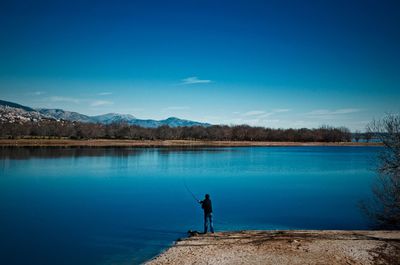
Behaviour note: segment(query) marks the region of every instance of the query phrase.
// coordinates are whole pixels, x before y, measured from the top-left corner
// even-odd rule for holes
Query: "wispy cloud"
[[[26,95],[33,96],[40,96],[46,94],[46,92],[42,91],[32,91],[34,92],[30,92],[26,93]]]
[[[287,109],[281,108],[283,109],[273,109],[273,111],[271,112],[278,113],[287,112],[291,111],[291,109]]]
[[[291,111],[291,109],[283,108],[278,109],[273,109],[269,111],[263,110],[252,110],[245,112],[239,112],[235,111],[234,113],[236,117],[232,119],[225,119],[225,124],[245,124],[253,126],[272,126],[277,127],[282,120],[274,117],[282,113]]]
[[[290,109],[273,109],[273,110],[268,112],[266,111],[260,110],[256,110],[248,111],[244,113],[241,114],[241,116],[246,117],[252,117],[260,119],[268,117],[277,113],[281,113],[290,111]]]
[[[262,119],[265,118],[269,117],[269,116],[278,114],[288,112],[292,110],[290,109],[273,109],[272,111],[268,112],[265,113],[259,116],[258,118]]]
[[[92,99],[88,98],[75,98],[71,97],[55,96],[51,96],[53,97],[49,97],[48,100],[49,102],[58,103],[65,103],[82,104],[86,104],[92,107],[96,107],[110,105],[114,104],[114,102],[105,100]]]
[[[82,100],[77,98],[66,97],[58,96],[53,96],[49,98],[50,101],[55,102],[65,102],[78,104],[78,103],[82,102]]]
[[[231,125],[240,125],[244,124],[252,126],[269,126],[269,127],[276,124],[280,122],[282,120],[276,119],[262,119],[250,117],[248,118],[242,118],[238,117],[240,118],[228,119],[226,119],[222,121],[222,124]]]
[[[210,83],[213,81],[206,79],[199,79],[198,77],[194,76],[192,77],[188,77],[184,79],[182,79],[180,84],[183,85],[200,84]]]
[[[102,92],[97,94],[100,96],[105,96],[113,94],[112,92]]]
[[[307,114],[313,116],[325,116],[338,115],[349,114],[358,112],[362,111],[361,109],[353,108],[345,108],[341,109],[333,110],[324,109],[320,109],[314,110],[310,112],[306,113]]]
[[[110,101],[101,100],[97,100],[90,103],[92,104],[89,104],[93,107],[95,107],[109,105],[115,104],[114,103]]]
[[[262,115],[266,113],[265,111],[257,110],[251,110],[253,111],[248,111],[242,114],[242,116],[248,117],[249,116],[257,116]]]

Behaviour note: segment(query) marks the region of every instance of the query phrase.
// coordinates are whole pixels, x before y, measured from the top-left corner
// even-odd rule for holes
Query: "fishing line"
[[[186,177],[183,177],[183,182],[186,189],[191,195],[196,202],[200,202],[200,201],[189,188],[186,182]]]

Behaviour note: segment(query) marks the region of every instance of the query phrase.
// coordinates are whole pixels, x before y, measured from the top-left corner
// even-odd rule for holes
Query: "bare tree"
[[[356,130],[354,134],[354,138],[356,142],[360,142],[359,141],[361,137],[361,132],[358,130]]]
[[[373,135],[371,132],[368,131],[363,134],[364,138],[364,140],[368,143],[371,139]]]
[[[155,128],[148,128],[122,123],[100,124],[65,121],[43,120],[45,121],[31,122],[9,123],[0,121],[0,138],[38,137],[68,137],[72,139],[124,139],[147,140],[210,140],[219,141],[223,140],[228,141],[285,141],[308,142],[347,142],[351,141],[351,132],[346,128],[340,127],[338,128],[326,126],[315,129],[276,129],[261,127],[253,127],[246,125],[238,125],[232,126],[218,125],[203,127],[199,126],[187,127],[175,127],[163,126]]]
[[[400,229],[400,115],[395,115],[391,114],[379,120],[375,120],[368,125],[367,130],[375,135],[383,144],[384,148],[379,158],[379,165],[377,169],[378,176],[373,188],[373,200],[369,203],[363,202],[362,207],[375,223],[377,227],[388,229]]]

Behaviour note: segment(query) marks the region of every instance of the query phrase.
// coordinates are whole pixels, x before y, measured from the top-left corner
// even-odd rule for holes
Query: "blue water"
[[[173,243],[175,239],[184,236],[187,230],[202,230],[202,211],[185,187],[184,182],[199,199],[209,192],[213,203],[216,230],[263,229],[368,229],[368,222],[357,207],[358,201],[369,196],[379,147],[240,147],[228,148],[170,149],[166,148],[4,148],[0,149],[0,256],[4,264],[86,264],[136,264],[152,257]]]

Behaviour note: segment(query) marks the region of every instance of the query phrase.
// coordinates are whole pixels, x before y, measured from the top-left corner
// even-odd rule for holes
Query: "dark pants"
[[[207,233],[208,229],[208,221],[210,225],[210,229],[211,233],[214,233],[214,231],[212,219],[212,213],[204,213],[204,233]]]

